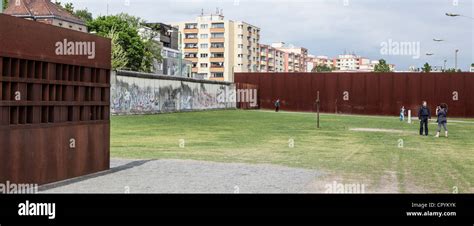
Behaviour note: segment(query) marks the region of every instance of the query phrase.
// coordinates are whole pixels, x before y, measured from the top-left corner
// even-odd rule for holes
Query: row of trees
[[[150,72],[154,71],[154,62],[162,60],[160,44],[153,39],[159,34],[155,32],[140,34],[140,29],[144,28],[145,21],[137,17],[126,14],[122,14],[107,16],[100,16],[94,19],[92,15],[87,9],[75,10],[72,3],[68,3],[62,6],[60,2],[56,2],[56,4],[72,14],[80,18],[86,22],[89,32],[94,33],[100,36],[110,38],[112,43],[112,68],[116,70],[124,69],[128,70],[144,72]]]

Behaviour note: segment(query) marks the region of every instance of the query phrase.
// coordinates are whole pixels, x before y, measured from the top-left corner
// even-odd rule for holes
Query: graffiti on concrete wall
[[[148,114],[187,111],[236,108],[235,97],[235,84],[218,84],[180,80],[169,80],[131,77],[118,75],[113,75],[111,81],[111,114]]]

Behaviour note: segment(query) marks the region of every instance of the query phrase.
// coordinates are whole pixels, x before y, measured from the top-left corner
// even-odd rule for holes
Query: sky
[[[384,59],[389,63],[395,64],[397,70],[408,70],[409,66],[421,67],[426,62],[433,66],[444,66],[445,59],[448,68],[454,68],[455,50],[459,48],[458,57],[458,67],[466,71],[474,61],[474,0],[99,0],[61,0],[61,2],[72,2],[76,9],[88,9],[94,16],[115,14],[123,12],[139,17],[149,22],[165,22],[189,21],[200,15],[203,9],[205,14],[215,13],[217,8],[222,9],[226,19],[246,22],[261,28],[261,43],[283,42],[307,48],[310,54],[334,57],[345,52],[354,53],[373,60]],[[458,17],[448,17],[444,13],[456,13],[464,16]],[[442,42],[436,42],[432,39],[442,39]]]

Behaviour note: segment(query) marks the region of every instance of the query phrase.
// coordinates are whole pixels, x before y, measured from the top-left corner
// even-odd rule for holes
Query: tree
[[[382,73],[385,72],[391,72],[390,66],[388,65],[384,59],[380,59],[378,64],[375,65],[374,70],[376,72]]]
[[[333,70],[333,68],[329,67],[330,66],[319,64],[321,65],[316,65],[312,70],[312,72],[319,72],[317,73],[324,72],[332,72]]]
[[[119,43],[119,36],[117,32],[116,32],[114,28],[112,28],[112,30],[108,33],[106,37],[111,39],[112,49],[112,68],[115,70],[120,70],[126,68],[126,67],[128,63],[127,55],[125,51]]]
[[[422,69],[423,72],[426,73],[430,73],[432,71],[432,67],[428,64],[430,63],[425,63]]]
[[[2,0],[3,2],[3,10],[5,10],[8,6],[8,0]]]
[[[87,23],[86,24],[93,20],[93,18],[92,13],[89,12],[87,8],[85,9],[75,11],[74,15],[79,18],[83,20],[83,21]]]
[[[64,7],[65,10],[70,13],[74,15],[74,7],[72,3],[66,3]]]
[[[120,15],[106,16],[102,16],[93,20],[88,23],[88,28],[90,32],[95,32],[99,35],[105,37],[113,30],[117,33],[118,37],[117,43],[120,45],[125,52],[127,57],[127,64],[125,68],[135,71],[152,72],[154,59],[161,59],[161,51],[155,42],[153,42],[153,36],[142,38],[139,34],[139,30],[144,22],[140,18],[131,16],[127,14],[118,14]]]

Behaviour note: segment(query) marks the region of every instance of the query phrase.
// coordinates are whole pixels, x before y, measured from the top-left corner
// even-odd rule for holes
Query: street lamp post
[[[446,72],[447,67],[446,69],[447,65],[447,60],[445,58],[444,63],[444,69]]]
[[[458,68],[458,55],[459,49],[456,49],[455,52],[455,69],[457,72]]]

